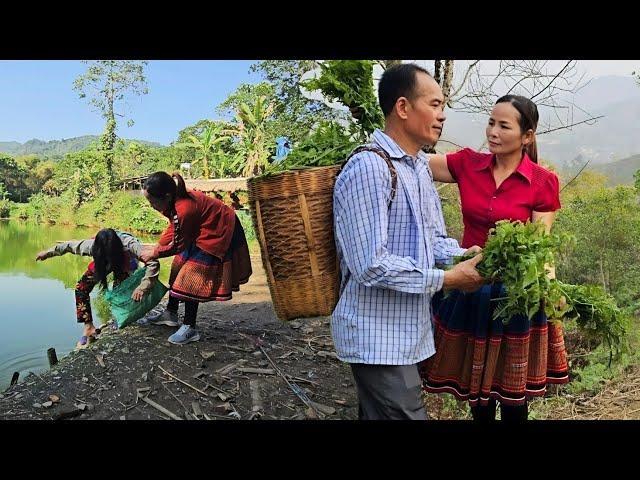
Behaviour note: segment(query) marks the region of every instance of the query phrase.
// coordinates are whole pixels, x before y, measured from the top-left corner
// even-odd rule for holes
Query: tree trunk
[[[383,62],[385,70],[392,66],[401,64],[402,60],[385,60],[381,61]]]
[[[603,256],[601,252],[600,256],[599,263],[601,278],[602,283],[604,291],[608,292],[607,286],[604,273],[603,260]]]
[[[434,78],[439,85],[442,85],[442,67],[441,60],[435,60],[434,63]]]
[[[113,169],[114,150],[116,141],[116,124],[114,110],[114,95],[115,95],[113,83],[113,70],[111,69],[107,80],[108,84],[106,89],[107,91],[107,113],[106,118],[107,120],[104,133],[101,140],[101,146],[104,154],[109,182],[109,187],[110,189],[114,180]]]
[[[442,89],[445,101],[444,102],[446,106],[450,96],[453,78],[453,74],[454,60],[445,60],[444,69],[444,74],[442,84]]]
[[[208,179],[210,178],[210,174],[208,164],[208,159],[206,154],[204,154],[203,161],[203,170],[204,176],[207,180]]]
[[[116,138],[116,132],[115,134],[116,125],[115,118],[112,110],[109,115],[101,141],[101,145],[104,155],[107,171],[108,178],[110,184],[114,181],[113,168],[114,150]]]
[[[443,60],[435,60],[434,67],[434,78],[441,86],[444,97],[444,107],[446,107],[449,96],[450,96],[453,77],[453,72],[454,60],[444,60],[444,73],[442,70]],[[428,154],[436,154],[435,146],[426,146],[422,147],[423,151]],[[443,72],[445,76],[441,76]]]

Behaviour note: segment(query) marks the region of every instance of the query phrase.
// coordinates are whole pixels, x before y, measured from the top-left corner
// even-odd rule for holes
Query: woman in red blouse
[[[144,252],[143,257],[144,261],[174,255],[169,281],[170,293],[167,309],[157,318],[151,319],[149,323],[173,326],[179,326],[177,313],[179,301],[185,302],[185,315],[183,326],[168,339],[170,343],[181,344],[199,340],[200,336],[195,327],[197,311],[199,302],[231,300],[233,291],[239,291],[239,285],[247,282],[252,272],[248,248],[243,228],[233,209],[217,199],[209,197],[200,191],[187,191],[183,178],[175,172],[172,176],[164,172],[157,172],[149,176],[145,184],[144,194],[151,206],[169,219],[170,223],[152,252]]]
[[[544,312],[539,312],[530,322],[526,316],[514,316],[507,325],[492,319],[495,302],[489,301],[505,295],[503,284],[486,285],[470,295],[456,290],[446,297],[434,299],[436,354],[421,364],[424,390],[433,393],[448,392],[469,401],[474,420],[494,420],[496,412],[496,400],[500,402],[502,420],[526,420],[528,414],[527,399],[544,395],[548,383],[568,383],[568,369],[561,325],[557,322],[548,322]],[[490,229],[500,220],[542,221],[549,232],[557,211],[560,207],[558,178],[554,173],[538,165],[535,137],[539,114],[535,103],[523,96],[507,95],[497,100],[485,131],[490,153],[481,153],[467,148],[455,153],[444,155],[431,155],[429,162],[435,181],[455,183],[459,186],[464,226],[462,247],[484,246]],[[552,267],[550,275],[556,276]]]

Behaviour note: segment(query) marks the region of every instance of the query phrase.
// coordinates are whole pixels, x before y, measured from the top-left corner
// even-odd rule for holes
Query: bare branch
[[[497,70],[489,71],[481,68],[484,62],[472,61],[467,68],[463,81],[449,98],[449,104],[454,111],[468,113],[489,115],[497,99],[506,93],[516,93],[536,100],[538,107],[548,111],[539,124],[538,131],[544,133],[570,127],[581,123],[574,120],[574,115],[580,111],[582,118],[587,117],[582,123],[589,123],[597,118],[572,104],[571,96],[589,83],[584,81],[585,74],[577,71],[577,60],[568,60],[558,68],[552,68],[551,61],[537,60],[503,60],[497,63]]]
[[[468,66],[467,70],[460,84],[456,90],[450,96],[451,102],[455,102],[456,101],[455,96],[459,93],[466,83],[471,72],[476,66],[479,62],[479,60],[476,60]]]
[[[567,129],[584,123],[593,122],[605,117],[604,115],[599,115],[601,116],[594,117],[584,120],[580,122],[574,123],[570,125],[564,125],[553,129],[540,132],[537,133],[537,135],[541,135],[544,134],[563,129]]]
[[[527,77],[523,76],[522,78],[515,83],[514,84],[507,92],[506,94],[508,95],[509,94],[519,85],[527,79]]]
[[[536,94],[529,98],[532,100],[535,98],[552,85],[557,78],[566,70],[573,61],[570,59],[567,63],[553,78],[543,89]]]
[[[591,159],[588,159],[587,161],[572,179],[568,182],[560,189],[560,193],[567,187],[575,180],[578,178],[578,177],[587,166],[590,163]]]
[[[448,140],[442,139],[441,139],[437,142],[440,143],[442,142],[450,144],[462,149],[462,148],[466,148],[465,147],[458,144],[454,142]]]

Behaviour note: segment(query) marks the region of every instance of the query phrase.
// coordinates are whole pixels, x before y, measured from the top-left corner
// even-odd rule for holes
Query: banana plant
[[[268,104],[266,96],[259,96],[252,107],[245,103],[241,103],[236,114],[237,125],[231,132],[240,139],[239,145],[240,149],[245,159],[245,164],[242,172],[243,176],[260,175],[268,165],[270,154],[270,143],[266,133],[266,122],[273,112],[274,106],[273,102]]]
[[[241,153],[231,154],[220,149],[213,153],[213,168],[216,178],[222,178],[230,175],[235,176],[241,174],[243,160],[243,156]]]
[[[209,160],[216,155],[216,147],[221,143],[231,138],[223,133],[224,126],[223,124],[211,122],[208,126],[202,133],[199,138],[192,134],[187,137],[189,141],[176,145],[185,148],[195,148],[201,156],[192,163],[202,163],[203,174],[204,178],[210,178],[210,171]]]

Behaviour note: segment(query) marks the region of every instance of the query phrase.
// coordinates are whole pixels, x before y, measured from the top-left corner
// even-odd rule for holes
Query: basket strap
[[[392,187],[391,188],[391,193],[388,205],[390,207],[392,201],[395,199],[397,187],[397,172],[394,166],[388,153],[383,149],[376,147],[367,145],[363,145],[358,147],[352,151],[345,161],[341,164],[341,171],[350,159],[357,154],[365,151],[369,151],[375,153],[384,159],[388,166],[391,176]]]

